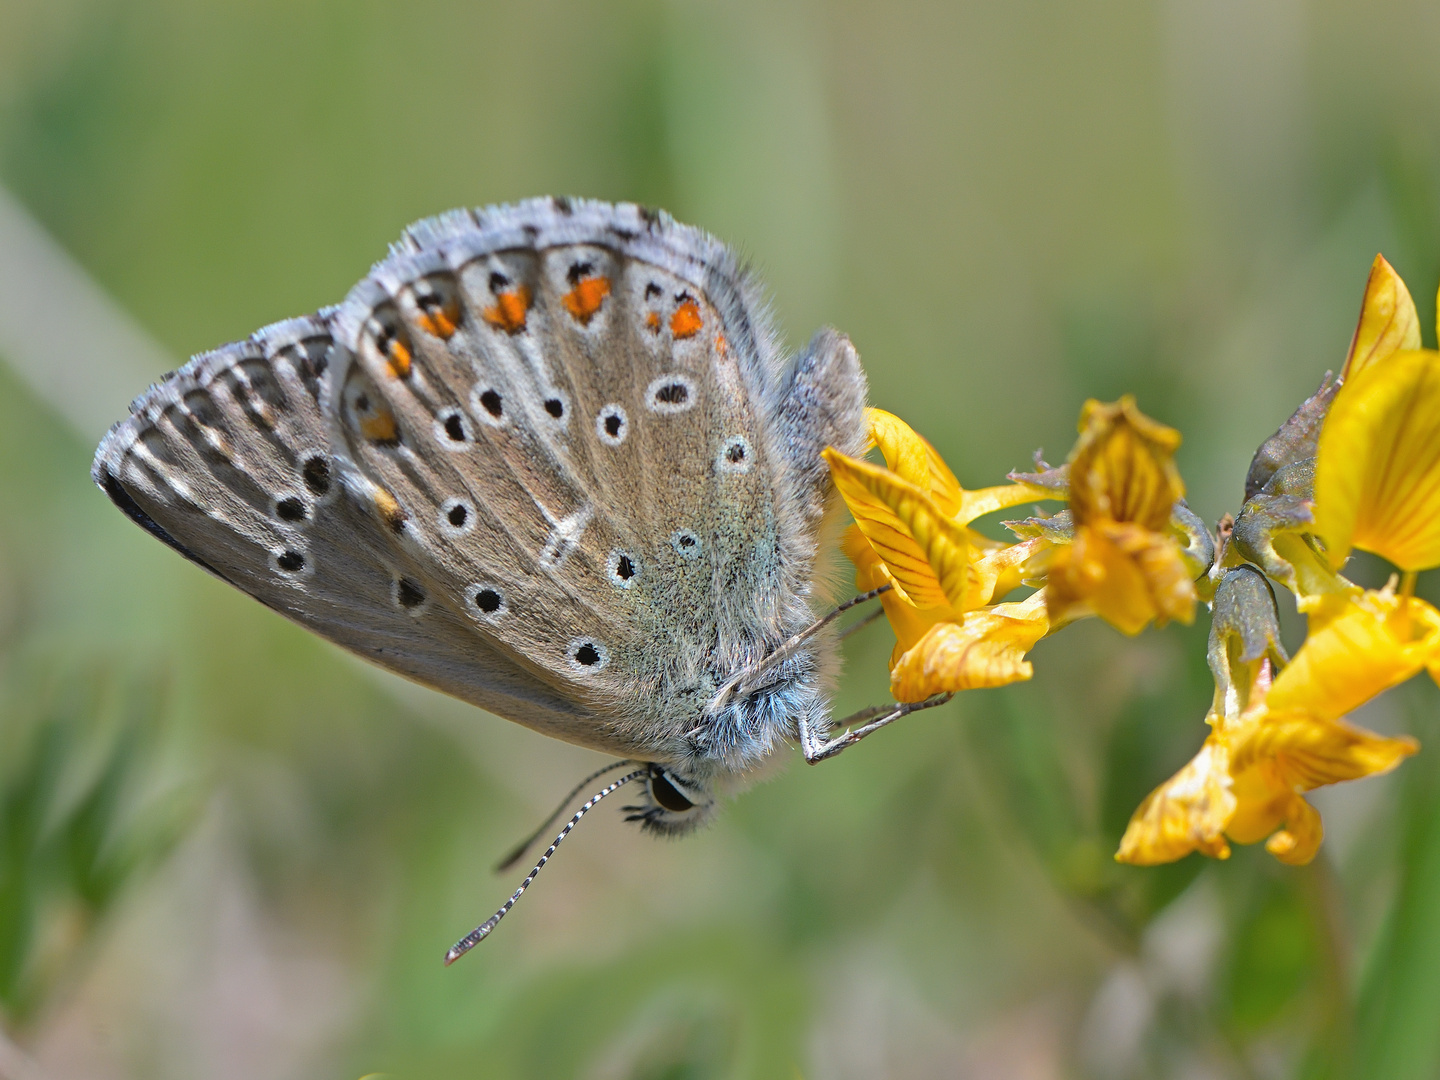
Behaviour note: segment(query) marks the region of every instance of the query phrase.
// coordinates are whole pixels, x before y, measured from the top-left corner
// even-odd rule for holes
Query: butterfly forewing
[[[463,622],[427,604],[415,591],[415,570],[381,519],[342,486],[317,398],[332,343],[323,321],[306,319],[270,327],[250,340],[203,355],[135,402],[133,417],[116,427],[101,446],[95,462],[95,479],[129,515],[186,555],[269,606],[359,654],[406,675],[539,728],[569,737],[589,728],[586,711],[537,682],[490,643],[475,638]]]

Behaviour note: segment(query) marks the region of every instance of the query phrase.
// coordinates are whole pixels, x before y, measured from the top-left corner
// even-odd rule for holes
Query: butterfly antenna
[[[888,583],[844,602],[784,642],[755,665],[742,670],[719,689],[710,703],[708,711],[717,712],[733,696],[737,696],[753,681],[788,658],[806,641],[851,608],[874,599],[894,588]]]
[[[602,776],[619,768],[636,764],[632,761],[623,760],[613,762],[582,779],[564,798],[538,827],[509,852],[494,868],[497,874],[512,868],[561,815],[567,806],[585,789]]]
[[[885,613],[883,609],[877,609],[848,626],[839,635],[841,640],[846,639],[862,629],[884,617]]]
[[[514,893],[496,913],[449,949],[445,957],[445,965],[449,966],[487,937],[521,897],[567,836],[586,814],[603,799],[625,785],[648,774],[651,768],[647,765],[634,770],[600,790],[577,810]]]

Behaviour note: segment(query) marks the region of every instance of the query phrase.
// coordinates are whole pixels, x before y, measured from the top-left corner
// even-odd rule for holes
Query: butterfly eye
[[[737,435],[727,439],[722,449],[717,462],[719,469],[723,472],[745,472],[749,470],[751,459],[751,448],[746,437]]]
[[[657,769],[650,777],[650,791],[656,802],[663,808],[671,812],[680,813],[693,809],[695,804],[679,791],[677,787],[669,781],[665,774]]]
[[[648,407],[656,413],[671,414],[685,411],[692,407],[695,401],[694,384],[688,376],[675,373],[662,376],[651,382],[647,388],[646,399]]]
[[[579,673],[588,674],[600,671],[608,664],[608,651],[605,646],[591,639],[578,639],[572,641],[567,651],[571,667]]]
[[[611,446],[618,446],[624,442],[628,429],[628,418],[624,409],[617,404],[608,404],[601,410],[596,419],[596,432],[602,442]]]

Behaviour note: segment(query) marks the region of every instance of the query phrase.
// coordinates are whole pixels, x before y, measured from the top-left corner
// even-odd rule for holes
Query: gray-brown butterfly
[[[339,306],[263,328],[246,340],[200,355],[140,397],[97,449],[93,479],[128,516],[184,555],[282,614],[365,658],[538,731],[619,756],[631,768],[579,811],[631,780],[644,791],[631,816],[652,830],[679,832],[703,820],[721,792],[788,739],[816,761],[855,739],[831,739],[828,694],[836,647],[810,611],[818,535],[833,498],[820,450],[863,451],[865,378],[848,338],[822,329],[798,355],[783,355],[755,280],[714,237],[636,205],[542,198],[512,206],[449,213],[414,224]]]

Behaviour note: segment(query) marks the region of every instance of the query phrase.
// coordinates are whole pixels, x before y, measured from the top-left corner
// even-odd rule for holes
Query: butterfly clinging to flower
[[[855,734],[831,739],[827,681],[835,664],[833,635],[811,632],[814,565],[822,522],[834,501],[822,450],[863,451],[866,380],[849,339],[823,329],[795,356],[782,352],[756,283],[724,245],[703,232],[634,205],[540,198],[512,206],[448,213],[413,225],[340,305],[263,328],[244,340],[200,355],[140,397],[97,449],[93,479],[135,521],[180,553],[279,612],[364,658],[538,731],[618,756],[631,770],[599,795],[636,780],[643,793],[632,815],[652,831],[681,832],[704,820],[721,792],[787,740],[817,761],[854,742]]]

